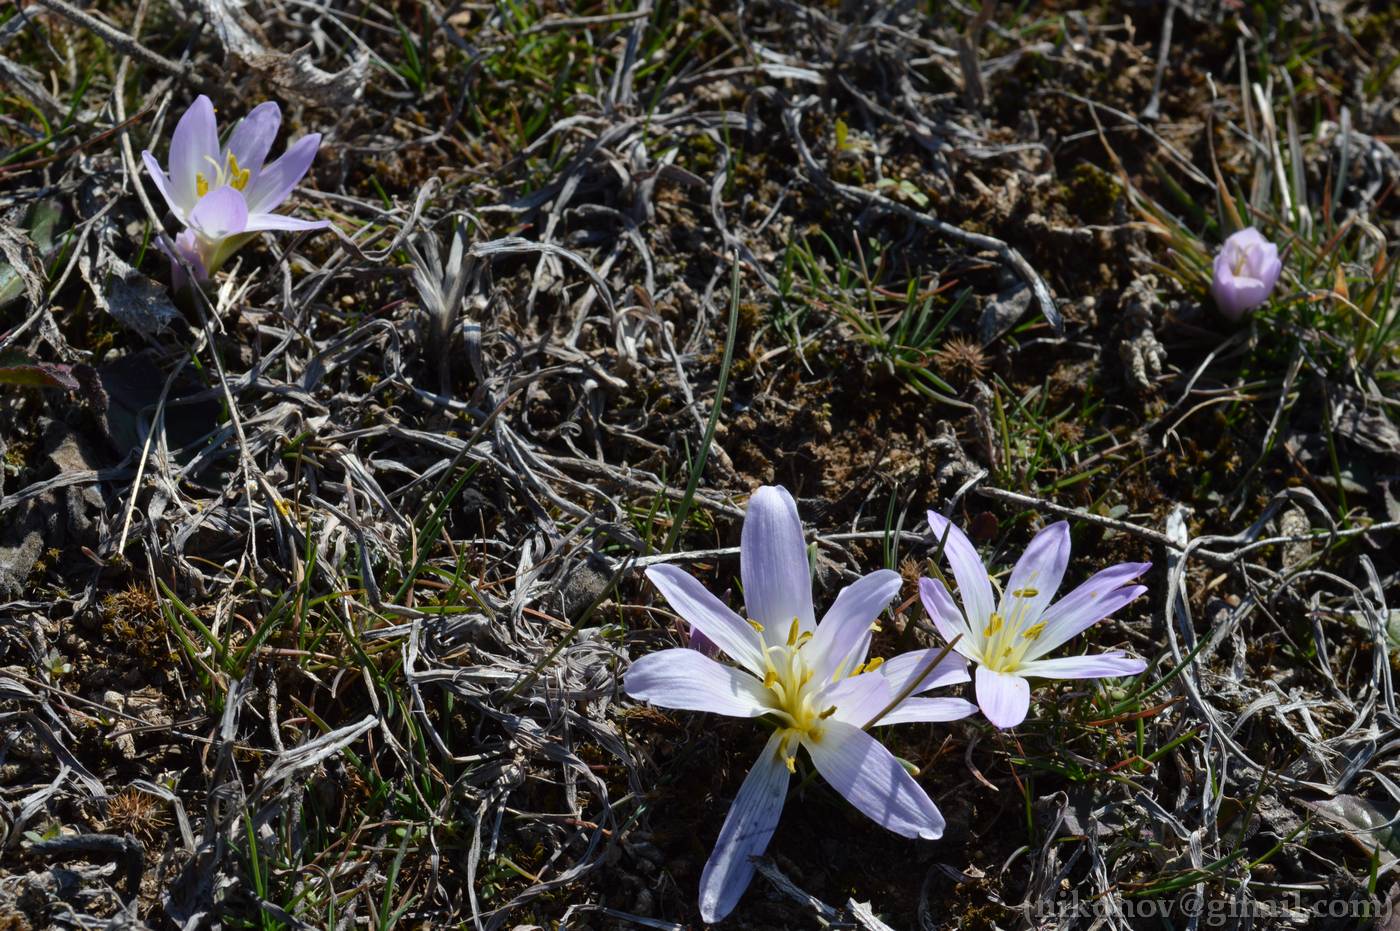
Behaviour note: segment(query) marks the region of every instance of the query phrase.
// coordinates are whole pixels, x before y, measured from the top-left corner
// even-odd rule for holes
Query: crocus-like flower
[[[692,648],[665,649],[638,659],[623,681],[629,695],[664,707],[712,712],[742,718],[766,717],[777,727],[735,797],[700,881],[700,912],[705,921],[718,921],[732,910],[755,872],[749,857],[764,852],[779,819],[799,748],[805,748],[816,770],[855,807],[882,826],[905,837],[935,839],[943,833],[944,820],[934,803],[896,758],[865,730],[872,724],[954,720],[975,712],[973,704],[956,698],[912,697],[936,687],[968,680],[965,661],[951,653],[935,665],[940,650],[915,650],[887,661],[867,658],[875,620],[900,590],[900,575],[887,569],[868,574],[842,590],[820,624],[815,623],[807,556],[795,503],[785,488],[761,487],[750,500],[742,530],[740,567],[749,619],[742,619],[686,572],[668,565],[653,566],[645,573],[677,613],[739,666],[724,665]]]
[[[1100,571],[1055,603],[1050,603],[1062,581],[1069,560],[1071,532],[1064,521],[1046,527],[1034,537],[1013,570],[998,603],[987,570],[969,539],[941,515],[931,511],[927,516],[936,540],[945,540],[944,553],[958,586],[963,608],[961,612],[940,580],[920,579],[920,597],[930,617],[944,638],[950,641],[961,634],[953,648],[977,665],[975,680],[978,703],[985,717],[999,728],[1015,727],[1028,713],[1030,688],[1027,678],[1081,679],[1135,675],[1144,671],[1147,663],[1119,652],[1046,659],[1042,657],[1144,593],[1146,586],[1130,584],[1150,568],[1150,563],[1122,563]]]
[[[1276,245],[1268,241],[1255,229],[1251,227],[1234,233],[1228,237],[1214,261],[1212,292],[1217,306],[1224,315],[1232,320],[1239,320],[1244,313],[1264,303],[1274,289],[1282,269]]]
[[[312,230],[329,226],[328,221],[309,221],[274,213],[309,169],[319,146],[320,134],[311,133],[291,144],[280,158],[270,164],[264,164],[280,125],[280,108],[272,101],[256,106],[233,130],[226,145],[220,146],[214,109],[208,97],[201,95],[181,117],[171,138],[168,175],[149,151],[142,151],[143,162],[173,214],[188,227],[175,241],[174,251],[187,260],[202,278],[212,274],[257,232],[268,230]]]

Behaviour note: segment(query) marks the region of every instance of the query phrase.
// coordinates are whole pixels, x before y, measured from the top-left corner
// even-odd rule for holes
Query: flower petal
[[[944,555],[956,580],[966,619],[974,629],[986,624],[995,608],[993,592],[985,566],[971,542],[961,530],[941,515],[929,510],[927,517],[934,536],[935,544],[946,537]]]
[[[942,651],[939,647],[907,652],[887,660],[878,670],[889,682],[893,694],[897,695],[904,691],[916,677],[922,677],[918,685],[911,694],[920,694],[937,688],[970,681],[966,659],[956,652],[949,652],[936,666],[926,670],[926,665],[932,662]]]
[[[933,722],[945,722],[962,719],[978,712],[978,706],[959,698],[945,697],[931,698],[930,697],[908,698],[877,722],[878,727],[902,723]]]
[[[979,626],[977,634],[970,632],[966,622],[941,580],[921,577],[919,581],[919,595],[926,612],[943,638],[950,643],[957,639],[955,650],[975,660],[980,656],[982,639]]]
[[[201,173],[212,186],[219,166],[220,149],[213,105],[207,96],[201,94],[183,114],[172,135],[168,160],[172,190],[179,209],[174,212],[186,221],[200,199],[195,176]]]
[[[1070,530],[1067,522],[1061,520],[1045,528],[1033,538],[1014,567],[1001,599],[1000,612],[1004,622],[1022,631],[1036,624],[1058,590],[1063,578],[1070,556]]]
[[[771,711],[764,701],[766,692],[758,681],[748,674],[721,664],[694,650],[683,648],[671,648],[641,657],[630,666],[624,678],[624,688],[629,696],[666,708],[701,711],[743,718],[758,717]]]
[[[1120,651],[1111,651],[1107,653],[1036,660],[1022,663],[1017,671],[1022,675],[1056,679],[1083,679],[1128,676],[1140,674],[1148,667],[1143,659],[1128,656]]]
[[[878,570],[863,577],[840,591],[835,601],[817,626],[814,636],[803,648],[818,680],[822,681],[841,673],[848,673],[854,666],[863,662],[868,649],[872,623],[898,594],[902,583],[900,575],[892,570]]]
[[[667,565],[653,565],[644,574],[660,591],[674,611],[696,630],[740,664],[761,677],[766,669],[760,638],[756,631],[726,606],[691,575],[678,567]]]
[[[878,672],[868,672],[842,679],[820,692],[814,702],[820,712],[834,706],[835,710],[830,719],[843,721],[863,728],[890,705],[895,696],[886,679]]]
[[[832,719],[826,722],[819,740],[804,739],[803,743],[817,769],[827,782],[855,807],[886,829],[905,837],[933,840],[942,836],[945,825],[942,815],[923,789],[885,747],[857,726],[843,721]]]
[[[321,134],[313,133],[302,137],[288,147],[282,156],[255,176],[246,191],[251,212],[257,214],[269,213],[286,200],[297,183],[305,176],[318,150],[321,138]]]
[[[749,501],[741,535],[741,570],[747,614],[765,627],[764,638],[771,645],[786,643],[793,618],[797,618],[800,631],[812,631],[815,627],[807,553],[795,503],[788,491],[780,486],[763,486],[756,491]]]
[[[225,186],[210,192],[201,198],[189,215],[189,225],[206,240],[220,240],[244,232],[248,221],[248,209],[242,194],[233,188]]]
[[[249,171],[250,177],[256,177],[260,172],[280,126],[281,115],[279,106],[275,102],[267,101],[257,106],[240,121],[230,136],[226,150],[234,156],[240,169]]]
[[[779,820],[785,799],[790,775],[779,751],[780,733],[775,733],[769,740],[739,789],[721,829],[714,849],[704,868],[701,879],[699,900],[701,916],[707,923],[717,922],[730,914],[751,881],[755,868],[749,858],[765,851]]]
[[[1145,592],[1145,586],[1127,584],[1143,574],[1151,567],[1151,563],[1125,563],[1112,566],[1098,572],[1047,609],[1040,618],[1045,627],[1025,655],[1026,659],[1034,659],[1044,655],[1110,615]]]
[[[979,705],[985,717],[996,727],[1004,729],[1016,726],[1024,720],[1028,712],[1030,691],[1028,682],[1019,675],[994,671],[985,666],[979,666],[976,671],[976,692]]]
[[[185,212],[177,201],[169,178],[153,155],[148,151],[143,151],[141,155],[145,166],[153,182],[161,194],[170,210],[183,222],[186,218]]]
[[[275,230],[288,231],[298,231],[324,229],[331,225],[330,221],[324,220],[309,221],[281,214],[262,213],[251,215],[247,224],[247,230],[251,232]]]

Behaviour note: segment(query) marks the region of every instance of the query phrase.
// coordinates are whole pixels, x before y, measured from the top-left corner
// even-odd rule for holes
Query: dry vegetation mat
[[[693,928],[721,915],[735,928],[1399,928],[1400,742],[1394,680],[1400,652],[1400,379],[1400,15],[1390,3],[1173,0],[1163,3],[792,2],[321,0],[18,0],[0,8],[0,920],[5,928]],[[934,698],[911,697],[886,727],[833,678],[805,705],[806,662],[840,633],[859,661],[820,674],[898,691],[912,655],[957,664]],[[1116,610],[1038,659],[1057,610],[1016,560],[1053,545],[1063,592],[1112,576]],[[749,721],[679,710],[715,703],[704,618],[743,618],[723,646]],[[751,768],[780,787],[772,841],[720,832]],[[873,593],[863,634],[770,617],[777,578],[796,615]],[[871,809],[876,772],[938,806],[917,825]],[[840,727],[879,749],[847,770],[823,748]],[[708,864],[728,851],[747,884],[717,905]],[[646,677],[674,660],[701,670],[683,701]],[[989,577],[1015,608],[990,613]],[[759,531],[792,544],[778,563]]]

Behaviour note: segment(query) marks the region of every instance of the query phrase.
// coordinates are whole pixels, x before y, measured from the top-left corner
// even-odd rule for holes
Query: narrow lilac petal
[[[624,678],[624,689],[630,697],[668,708],[708,712],[742,718],[758,717],[771,711],[765,702],[766,692],[759,681],[748,674],[717,662],[693,650],[681,647],[659,651],[640,658],[630,666]]]
[[[190,276],[183,267],[182,260],[190,266],[195,280],[201,283],[209,278],[205,260],[200,251],[198,240],[193,230],[186,228],[172,241],[164,235],[158,235],[155,240],[157,247],[170,259],[172,268],[172,285],[177,291],[189,284]]]
[[[321,139],[320,134],[313,133],[299,139],[288,147],[284,154],[254,177],[246,190],[251,211],[258,214],[269,213],[285,201],[297,183],[304,177],[316,155]]]
[[[817,626],[814,637],[802,648],[819,681],[831,678],[834,674],[847,672],[865,660],[871,626],[899,592],[902,582],[899,573],[889,570],[878,570],[863,577],[840,591],[835,601]]]
[[[189,217],[189,225],[204,238],[210,240],[219,240],[244,232],[248,221],[248,209],[242,194],[230,187],[223,187],[210,192],[200,199]]]
[[[907,652],[887,660],[877,671],[889,681],[893,694],[899,694],[910,685],[912,680],[922,676],[919,684],[911,694],[919,694],[938,688],[969,681],[970,676],[967,670],[967,660],[956,652],[950,652],[929,671],[925,667],[937,657],[941,650],[932,648]]]
[[[1021,675],[1055,679],[1085,679],[1139,675],[1148,667],[1143,659],[1128,656],[1120,651],[1112,651],[1108,653],[1037,660],[1022,663],[1018,670]]]
[[[885,677],[878,672],[870,672],[842,679],[823,690],[814,701],[820,712],[835,707],[830,719],[843,721],[864,728],[890,704],[896,696]]]
[[[961,530],[936,512],[928,511],[928,519],[936,545],[946,535],[944,554],[958,585],[958,594],[961,599],[968,623],[974,627],[986,624],[995,608],[993,592],[985,566],[971,542]]]
[[[673,610],[690,625],[734,660],[757,675],[762,676],[766,668],[759,635],[743,620],[726,606],[691,575],[678,567],[667,565],[653,565],[644,574],[661,593]]]
[[[877,722],[880,727],[894,724],[928,722],[937,723],[959,720],[977,712],[978,706],[960,698],[942,697],[918,697],[907,699]]]
[[[1057,623],[1053,626],[1048,625],[1042,634],[1023,655],[1023,661],[1040,658],[1131,602],[1148,590],[1144,585],[1129,585],[1110,591],[1078,614],[1057,616]]]
[[[247,232],[278,230],[283,231],[298,231],[324,229],[331,225],[330,221],[324,220],[311,221],[280,214],[263,213],[250,215],[247,225]]]
[[[1028,712],[1030,692],[1029,683],[1019,675],[994,671],[985,666],[979,666],[976,671],[976,693],[979,705],[985,717],[996,727],[1004,729],[1014,727],[1024,720]]]
[[[750,858],[765,851],[778,823],[785,800],[790,775],[779,751],[780,733],[775,733],[769,740],[742,784],[730,808],[711,855],[702,872],[699,900],[701,917],[707,923],[719,922],[731,912],[750,883],[755,870]]]
[[[1098,572],[1047,609],[1039,620],[1046,625],[1025,656],[1031,659],[1044,655],[1110,615],[1145,592],[1145,586],[1128,584],[1150,569],[1151,563],[1125,563],[1112,566]]]
[[[750,497],[741,534],[741,572],[748,615],[763,625],[767,642],[774,645],[786,642],[793,618],[798,619],[800,631],[812,631],[815,627],[807,553],[795,502],[782,486],[762,486]]]
[[[708,657],[713,658],[720,653],[719,647],[715,644],[698,629],[691,625],[687,644],[688,648],[695,650]]]
[[[172,213],[184,223],[186,217],[185,209],[177,201],[169,178],[161,168],[154,156],[148,151],[143,151],[141,155],[145,166],[153,182],[162,196]]]
[[[189,107],[178,122],[171,139],[168,163],[170,168],[171,187],[177,203],[186,216],[193,211],[200,198],[196,187],[196,174],[202,174],[213,185],[220,153],[214,109],[208,97],[201,94]]]
[[[961,613],[943,583],[939,580],[921,577],[919,581],[919,595],[926,612],[945,641],[951,643],[961,635],[956,644],[955,649],[975,660],[980,655],[981,635],[979,626],[977,634],[970,631]]]
[[[1000,612],[1004,622],[1023,630],[1036,624],[1060,587],[1070,556],[1070,532],[1068,522],[1060,521],[1045,528],[1032,539],[1014,568],[1003,593],[1000,605]]]
[[[942,836],[945,825],[942,815],[924,790],[886,748],[856,725],[834,719],[826,721],[818,740],[804,739],[803,743],[817,769],[824,779],[856,808],[886,829],[905,837],[933,840]]]
[[[281,116],[279,107],[275,102],[267,101],[257,106],[240,121],[230,136],[226,150],[234,156],[240,169],[246,170],[255,178],[261,170],[280,126]]]

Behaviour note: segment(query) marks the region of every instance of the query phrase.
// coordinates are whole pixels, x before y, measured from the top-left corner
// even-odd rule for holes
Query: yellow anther
[[[882,628],[877,620],[870,625],[870,631],[874,633],[878,633],[882,631]]]
[[[1034,640],[1038,638],[1046,626],[1045,622],[1040,622],[1029,628],[1023,633],[1023,637],[1028,640]]]
[[[791,623],[787,639],[787,645],[791,647],[796,646],[799,635],[801,632],[799,619],[795,616]]]
[[[764,687],[771,689],[777,683],[778,679],[776,671],[770,668],[765,672],[764,681]]]
[[[196,173],[196,184],[197,196],[202,197],[208,193],[209,189],[209,183],[202,173]]]
[[[803,631],[798,638],[797,646],[801,646],[813,637],[813,632],[809,631]]]
[[[249,170],[240,168],[234,153],[230,151],[227,157],[227,161],[229,172],[229,184],[236,189],[242,191],[246,186],[250,178],[250,174]]]
[[[814,674],[814,670],[810,668],[805,668],[800,679],[799,688],[803,687],[810,681]]]
[[[884,661],[883,657],[874,657],[866,662],[864,665],[864,669],[868,672],[873,671],[879,668],[883,665]]]
[[[1037,589],[1026,587],[1013,591],[1013,597],[1024,599],[1037,597],[1039,593]]]
[[[747,622],[756,632],[762,634],[764,631],[764,626],[755,620],[748,618]]]
[[[1011,647],[1008,647],[1003,650],[1002,657],[1005,658],[1011,656],[1012,652],[1013,652]]]
[[[1003,626],[1003,620],[998,613],[993,612],[989,623],[984,630],[984,637],[990,637],[997,633]]]
[[[785,755],[784,760],[789,773],[795,773],[795,755]]]
[[[837,706],[832,705],[818,715],[819,719],[824,720],[828,718],[837,711]]]

